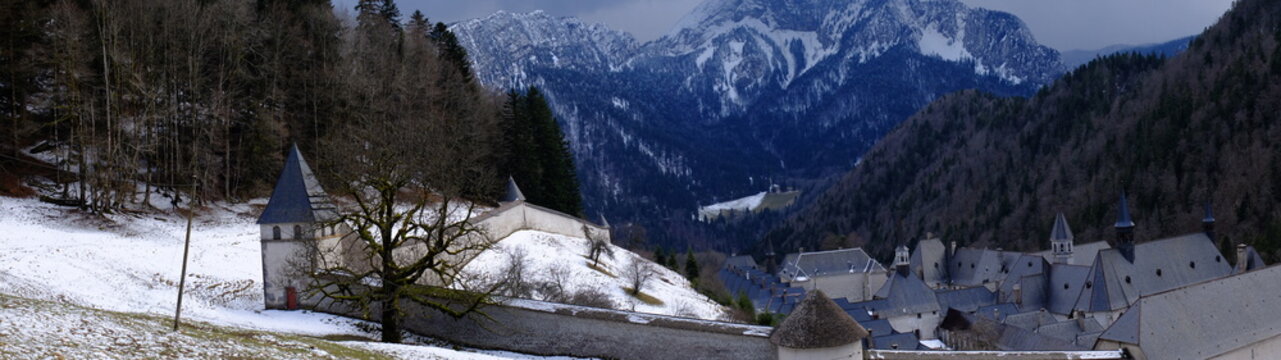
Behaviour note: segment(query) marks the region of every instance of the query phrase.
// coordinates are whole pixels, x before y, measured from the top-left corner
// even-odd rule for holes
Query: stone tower
[[[1074,237],[1063,213],[1058,213],[1051,232],[1050,240],[1053,259],[1055,264],[1071,264],[1073,256]]]
[[[262,255],[264,301],[266,309],[297,309],[302,301],[301,297],[315,262],[315,250],[321,242],[334,242],[349,229],[335,223],[338,217],[335,205],[322,188],[296,146],[292,145],[269,202],[257,222],[260,226]]]

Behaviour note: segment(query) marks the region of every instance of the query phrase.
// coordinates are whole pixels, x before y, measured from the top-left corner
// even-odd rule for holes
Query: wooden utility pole
[[[173,325],[173,331],[179,331],[180,319],[187,267],[188,258],[191,236],[192,219],[194,216],[194,200],[189,208],[187,216],[186,236],[183,255],[180,279],[178,289],[178,294],[176,308]],[[174,202],[176,208],[177,201]]]

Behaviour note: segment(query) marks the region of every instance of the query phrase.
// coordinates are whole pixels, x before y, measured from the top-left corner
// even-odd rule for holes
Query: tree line
[[[465,49],[444,23],[433,23],[418,10],[404,19],[393,0],[360,0],[352,11],[335,10],[329,0],[43,0],[27,1],[5,0],[0,6],[0,78],[0,116],[5,117],[0,153],[11,158],[25,150],[57,160],[55,166],[72,177],[44,193],[79,202],[93,211],[109,211],[130,203],[149,203],[154,193],[179,200],[186,193],[202,199],[244,199],[268,195],[290,143],[296,143],[306,153],[327,156],[321,147],[349,138],[346,129],[376,116],[426,122],[457,122],[449,136],[471,140],[462,146],[478,155],[473,160],[483,168],[466,176],[490,176],[480,183],[491,184],[511,174],[536,186],[525,191],[553,208],[577,215],[582,211],[570,157],[516,162],[511,157],[543,158],[565,144],[541,96],[521,95],[514,100],[476,84]],[[479,199],[496,199],[501,186],[490,186],[465,195]],[[526,109],[541,111],[534,122]],[[331,184],[335,179],[321,171],[322,180]],[[531,168],[512,166],[518,164],[538,164]],[[385,136],[404,135],[394,129]],[[531,143],[538,151],[524,151]]]

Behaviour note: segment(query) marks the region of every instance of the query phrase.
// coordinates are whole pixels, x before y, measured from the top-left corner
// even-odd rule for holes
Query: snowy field
[[[661,305],[653,305],[640,301],[626,292],[623,288],[630,286],[626,276],[627,269],[633,261],[649,261],[634,253],[612,245],[614,257],[601,257],[600,267],[603,272],[588,266],[593,263],[587,258],[587,240],[578,238],[535,231],[519,231],[498,243],[492,248],[482,253],[465,267],[464,275],[472,278],[497,277],[506,273],[513,258],[512,254],[523,254],[527,282],[541,282],[554,281],[551,274],[559,273],[567,292],[573,293],[589,289],[601,290],[615,305],[615,309],[710,320],[722,320],[726,317],[723,307],[692,289],[688,281],[678,273],[657,265],[653,266],[657,275],[644,286],[642,292],[663,301]],[[535,294],[531,297],[542,300],[542,294]]]
[[[44,334],[72,342],[89,342],[88,347],[101,350],[90,358],[133,358],[113,344],[123,337],[144,342],[168,336],[138,327],[117,327],[117,338],[82,335],[62,327],[88,321],[94,309],[163,317],[172,316],[182,256],[185,219],[174,212],[112,215],[104,219],[29,199],[0,198],[0,294],[39,301],[69,310],[50,314],[25,311],[23,306],[0,306],[0,335],[0,348],[7,348],[16,340]],[[308,336],[377,337],[361,329],[358,321],[329,315],[298,311],[262,311],[261,264],[258,228],[255,222],[263,201],[248,204],[213,205],[195,218],[182,318],[224,327]],[[435,347],[341,341],[342,347],[356,347],[404,358],[462,358],[466,359],[531,358],[517,354],[463,352]],[[29,327],[36,315],[47,327]],[[290,358],[287,353],[271,358]]]

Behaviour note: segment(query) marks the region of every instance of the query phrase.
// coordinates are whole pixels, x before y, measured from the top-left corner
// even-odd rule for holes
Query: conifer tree
[[[692,281],[698,278],[700,273],[700,267],[691,249],[687,247],[687,253],[685,265],[685,274],[687,278]]]

